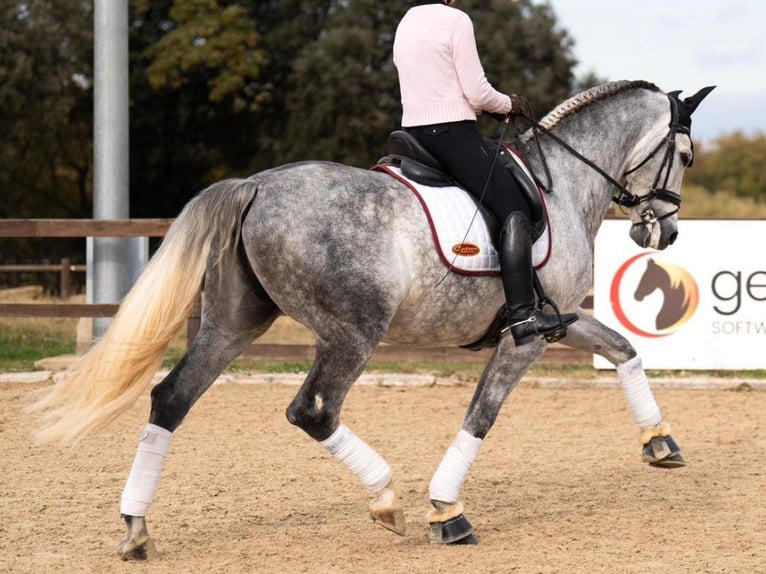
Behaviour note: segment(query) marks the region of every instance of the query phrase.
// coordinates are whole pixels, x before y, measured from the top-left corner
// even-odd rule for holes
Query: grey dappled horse
[[[162,245],[127,296],[107,333],[82,359],[69,379],[51,387],[34,407],[44,411],[46,424],[39,438],[71,442],[116,417],[145,392],[161,362],[166,346],[183,324],[204,278],[202,326],[188,351],[170,373],[151,392],[151,412],[122,496],[121,510],[129,533],[118,549],[123,558],[144,558],[149,541],[145,520],[172,437],[189,410],[227,366],[280,315],[289,315],[316,334],[316,360],[286,414],[289,421],[304,430],[351,470],[373,495],[370,514],[384,526],[403,535],[406,526],[387,461],[340,421],[345,396],[381,341],[412,346],[468,345],[484,336],[505,300],[499,277],[448,274],[435,251],[427,219],[412,192],[389,175],[327,162],[304,162],[271,169],[248,178],[215,183],[191,201],[173,224]],[[541,151],[529,144],[528,162],[541,179],[547,165],[554,189],[546,198],[553,235],[552,257],[538,275],[545,290],[563,311],[576,311],[579,317],[561,343],[577,349],[600,354],[615,364],[631,413],[642,435],[644,460],[658,466],[680,466],[684,460],[661,418],[639,358],[629,342],[578,307],[591,286],[593,241],[616,192],[609,176],[622,186],[617,199],[629,208],[631,237],[642,246],[663,249],[675,240],[682,176],[694,153],[689,133],[690,116],[709,89],[682,100],[648,83],[623,81],[604,84],[565,101],[542,120]],[[459,498],[460,489],[505,399],[548,344],[542,339],[515,348],[512,336],[502,338],[482,375],[462,425],[430,482],[432,541],[449,543],[474,541]],[[604,171],[600,174],[553,139],[561,138]],[[529,131],[521,143],[532,143]]]

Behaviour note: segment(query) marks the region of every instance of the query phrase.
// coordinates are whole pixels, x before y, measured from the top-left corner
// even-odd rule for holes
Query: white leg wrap
[[[147,424],[141,435],[137,452],[122,495],[120,510],[121,514],[136,516],[145,516],[153,500],[167,453],[170,447],[172,436],[172,432],[152,424]]]
[[[653,396],[648,380],[644,371],[640,357],[636,357],[617,366],[617,372],[635,423],[639,426],[640,430],[644,431],[661,423],[661,417],[659,408]]]
[[[474,437],[464,430],[461,430],[452,442],[429,484],[429,499],[452,503],[457,501],[463,484],[473,464],[477,457],[483,441],[478,438]]]
[[[392,479],[392,470],[390,466],[379,454],[356,435],[346,426],[341,424],[332,435],[320,443],[328,452],[345,465],[353,474],[357,476],[366,488],[373,493],[377,492],[384,488]]]

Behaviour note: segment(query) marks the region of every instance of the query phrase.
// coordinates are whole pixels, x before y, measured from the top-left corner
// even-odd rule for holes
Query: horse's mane
[[[570,98],[560,104],[550,112],[540,121],[540,125],[544,128],[548,130],[552,129],[564,119],[578,112],[592,103],[631,89],[640,88],[647,89],[653,91],[661,91],[658,87],[652,83],[642,80],[621,80],[606,83],[593,87]]]

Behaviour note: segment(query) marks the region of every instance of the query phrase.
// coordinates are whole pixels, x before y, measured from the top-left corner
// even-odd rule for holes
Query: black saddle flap
[[[545,208],[539,190],[534,182],[531,180],[505,147],[501,146],[498,154],[498,158],[502,165],[511,173],[528,205],[530,209],[531,221],[533,228],[533,234],[536,239],[541,235],[546,226]],[[497,142],[492,140],[487,139],[486,141],[493,149],[497,149]]]
[[[400,168],[403,175],[419,183],[432,187],[445,187],[457,185],[455,181],[445,173],[411,159],[405,158],[401,158]]]

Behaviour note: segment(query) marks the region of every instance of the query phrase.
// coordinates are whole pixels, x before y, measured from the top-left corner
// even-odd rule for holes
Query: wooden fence
[[[32,238],[55,237],[77,238],[92,237],[163,237],[173,220],[169,219],[94,220],[86,219],[0,219],[0,237],[23,237]],[[0,303],[0,316],[21,317],[109,317],[115,314],[119,306],[115,304],[85,304],[59,303],[42,304]],[[61,282],[63,286],[65,272],[63,260],[61,266],[56,266],[62,273]],[[4,271],[10,271],[9,266],[5,266]]]
[[[66,298],[73,294],[73,281],[72,274],[78,272],[86,272],[86,266],[82,265],[72,264],[70,258],[62,258],[59,264],[12,264],[0,265],[0,273],[20,273],[24,274],[39,273],[55,273],[59,275],[59,293],[62,298]]]
[[[173,220],[165,219],[97,220],[79,219],[0,219],[0,237],[66,237],[70,238],[97,237],[163,237]],[[119,308],[119,304],[94,304],[52,303],[46,304],[0,303],[0,317],[57,317],[92,318],[113,316]],[[408,347],[381,345],[376,352],[373,360],[437,362],[485,362],[491,353],[492,349],[475,352],[453,347],[424,349]],[[243,354],[250,358],[282,360],[312,360],[315,352],[314,345],[254,344]],[[592,359],[590,354],[566,349],[558,345],[553,345],[546,352],[543,358],[546,363],[587,363]],[[187,340],[191,342],[199,329],[200,317],[200,301],[199,297],[187,320]],[[63,259],[61,265],[51,265],[49,270],[57,269],[63,274],[73,271],[70,264],[65,271]],[[589,294],[581,307],[592,309],[592,298]]]

